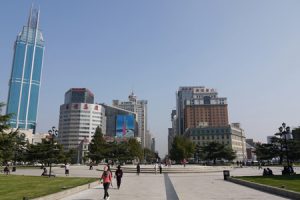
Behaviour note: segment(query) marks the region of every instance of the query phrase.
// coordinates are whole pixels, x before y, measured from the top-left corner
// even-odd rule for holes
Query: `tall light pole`
[[[280,136],[281,139],[284,139],[285,147],[286,158],[287,162],[287,166],[290,166],[288,152],[287,136],[288,135],[290,134],[290,127],[288,126],[286,126],[285,122],[284,124],[283,122],[281,127],[279,127],[279,133],[274,134]],[[283,148],[281,148],[281,151],[283,151]]]
[[[58,131],[54,125],[52,128],[52,129],[49,130],[48,133],[50,135],[51,139],[51,148],[50,150],[51,152],[55,149],[51,149],[53,148],[54,141],[54,137],[57,137],[58,135]],[[51,177],[51,171],[52,161],[51,159],[53,158],[50,158],[50,162],[49,165],[50,163],[49,177]]]

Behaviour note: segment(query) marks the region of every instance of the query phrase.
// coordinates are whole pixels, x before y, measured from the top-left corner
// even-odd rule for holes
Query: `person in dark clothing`
[[[123,175],[123,172],[120,165],[118,165],[116,172],[115,170],[115,175],[117,182],[117,188],[119,189],[121,184],[121,180]]]
[[[160,162],[159,167],[159,171],[161,175],[162,173],[162,164]]]
[[[269,168],[267,168],[267,171],[268,175],[273,175],[273,171]]]
[[[4,169],[4,172],[7,176],[10,172],[9,167],[7,164]]]
[[[268,170],[264,168],[263,171],[263,176],[267,176],[268,174]]]
[[[141,174],[140,173],[140,164],[138,163],[136,168],[137,170],[137,175]]]
[[[48,176],[47,172],[47,168],[45,166],[43,169],[43,174],[42,172],[41,176]]]

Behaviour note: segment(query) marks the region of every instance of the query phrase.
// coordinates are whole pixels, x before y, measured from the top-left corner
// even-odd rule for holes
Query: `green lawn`
[[[236,178],[252,182],[271,186],[281,188],[284,186],[284,189],[300,192],[300,176],[298,173],[297,175],[289,176],[283,176],[279,175],[273,176],[260,176],[242,177],[234,177]]]
[[[85,178],[57,177],[53,178],[33,176],[27,176],[7,175],[9,176],[4,175],[0,175],[0,196],[1,200],[14,200],[23,199],[23,197],[34,198],[58,192],[64,190],[63,188],[71,188],[77,186],[83,185],[98,180],[95,178]]]

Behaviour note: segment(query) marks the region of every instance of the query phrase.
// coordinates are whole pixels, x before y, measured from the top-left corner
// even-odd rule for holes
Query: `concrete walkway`
[[[114,179],[113,186],[115,187],[109,189],[110,200],[125,200],[123,199],[137,200],[141,199],[148,200],[196,200],[200,199],[209,200],[216,199],[214,200],[252,199],[277,200],[285,198],[262,192],[253,189],[228,182],[223,180],[223,174],[220,172],[211,172],[207,173],[165,174],[140,174],[140,176],[133,174],[125,174],[122,183],[120,190],[115,189],[116,184]],[[64,200],[98,200],[103,198],[103,189],[102,184],[92,189],[86,190],[68,197],[61,199]],[[241,169],[231,169],[231,175],[261,175],[262,171],[255,168],[243,168]],[[280,171],[280,168],[275,168],[272,170],[276,173]]]
[[[168,173],[164,174],[142,173],[138,176],[134,173],[125,173],[122,182],[120,190],[116,190],[116,179],[113,180],[113,187],[109,189],[110,200],[125,200],[123,199],[137,200],[141,199],[146,200],[199,200],[210,200],[214,199],[217,200],[254,199],[273,200],[286,199],[274,195],[262,192],[246,187],[229,182],[223,180],[223,175],[222,171],[229,168],[227,167],[210,167],[211,169],[201,166],[187,166],[187,168],[192,168],[201,173]],[[99,184],[98,186],[72,195],[62,199],[63,200],[98,200],[103,198],[103,187]],[[70,166],[70,177],[100,177],[101,172],[95,169],[103,169],[103,166],[94,167],[94,170],[88,170],[88,166]],[[262,170],[259,171],[257,167],[251,167],[239,168],[229,167],[231,176],[247,176],[262,175]],[[42,169],[17,169],[17,171],[11,174],[28,175],[33,175],[38,176],[42,173]],[[64,169],[59,167],[54,167],[53,170],[57,176],[64,176]],[[282,167],[271,167],[274,174],[281,174]],[[296,174],[300,174],[300,167],[295,167]],[[182,168],[182,166],[171,166],[175,168]],[[152,166],[148,166],[147,167],[152,168]]]

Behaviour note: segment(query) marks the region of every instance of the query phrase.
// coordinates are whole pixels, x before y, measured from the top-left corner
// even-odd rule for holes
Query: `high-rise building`
[[[194,128],[202,125],[206,125],[213,127],[225,126],[228,125],[228,120],[227,99],[223,97],[218,97],[218,93],[215,89],[207,88],[200,86],[194,87],[180,87],[177,93],[177,108],[178,130],[179,134],[183,134],[187,128]]]
[[[172,128],[168,128],[168,152],[170,152],[174,137],[176,136],[177,126],[177,122],[178,122],[176,114],[176,110],[172,110],[171,115]]]
[[[239,123],[235,123],[229,124],[227,98],[223,97],[218,97],[218,92],[214,89],[208,88],[201,86],[194,86],[190,87],[180,87],[177,93],[177,105],[176,116],[172,110],[172,127],[169,131],[169,136],[168,138],[170,142],[178,134],[183,134],[199,146],[205,146],[212,142],[217,142],[231,147],[236,153],[236,160],[242,161],[246,160],[246,149],[245,134]],[[169,151],[171,147],[171,143],[169,142]],[[175,129],[177,134],[173,134]],[[175,118],[176,123],[173,122]]]
[[[151,151],[155,152],[156,150],[156,149],[155,145],[156,147],[155,142],[155,138],[153,136],[151,144]]]
[[[149,130],[146,132],[145,139],[145,148],[150,149],[151,149],[152,139],[153,138],[152,135]]]
[[[92,101],[87,102],[86,99],[93,99],[94,95],[88,90],[83,88],[73,88],[65,93],[65,104],[60,106],[59,129],[59,134],[57,139],[59,143],[63,145],[65,150],[75,149],[79,150],[81,147],[82,141],[91,141],[97,126],[101,128],[103,135],[106,131],[106,126],[105,109],[103,106],[96,104]],[[80,98],[79,97],[80,101],[76,98],[70,100],[69,96],[81,96],[79,94],[83,94],[88,93],[90,97],[88,98]],[[77,154],[82,156],[82,152]]]
[[[39,100],[39,94],[44,52],[44,40],[41,32],[39,28],[39,19],[40,11],[36,9],[31,9],[27,25],[25,25],[15,41],[11,75],[9,83],[9,89],[6,113],[12,113],[13,115],[9,122],[12,128],[31,129],[35,129],[37,118],[37,112]]]
[[[145,147],[145,138],[147,130],[147,101],[145,100],[137,100],[137,98],[134,94],[133,92],[128,96],[129,101],[124,101],[124,102],[117,100],[113,100],[113,106],[117,107],[133,112],[137,113],[137,120],[139,128],[138,135],[141,139],[141,143],[143,148]]]

